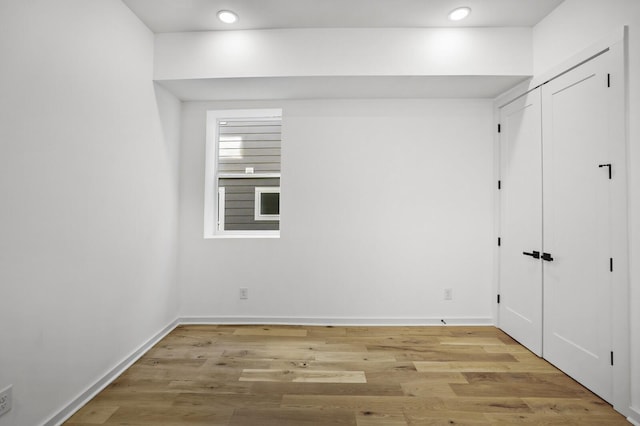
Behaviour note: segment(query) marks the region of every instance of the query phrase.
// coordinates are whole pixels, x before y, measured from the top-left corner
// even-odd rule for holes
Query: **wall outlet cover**
[[[452,300],[452,290],[451,288],[448,288],[444,289],[444,300]]]
[[[248,288],[240,288],[240,299],[248,299]]]

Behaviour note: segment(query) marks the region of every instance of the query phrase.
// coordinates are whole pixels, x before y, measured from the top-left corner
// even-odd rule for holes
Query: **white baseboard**
[[[367,318],[365,317],[275,317],[217,316],[215,317],[184,317],[179,320],[180,324],[226,324],[249,325],[263,325],[267,324],[276,325],[316,325],[321,326],[325,325],[342,326],[431,326],[440,325],[473,326],[489,326],[494,325],[492,317],[482,317],[476,318],[466,317],[444,318],[418,318],[396,317]]]
[[[179,325],[179,320],[175,320],[165,327],[112,369],[105,375],[74,399],[65,407],[43,424],[43,426],[58,426],[68,419],[101,391],[114,381],[120,375],[139,359],[152,347]]]
[[[629,412],[630,410],[631,414],[627,419],[629,422],[636,426],[640,426],[640,409],[632,407],[630,407]]]

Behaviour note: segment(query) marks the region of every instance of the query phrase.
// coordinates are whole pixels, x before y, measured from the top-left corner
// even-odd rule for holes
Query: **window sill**
[[[205,235],[203,239],[279,239],[281,234],[277,234],[223,234]]]

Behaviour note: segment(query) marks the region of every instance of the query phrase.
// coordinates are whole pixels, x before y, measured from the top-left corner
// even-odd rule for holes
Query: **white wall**
[[[181,104],[170,93],[152,84],[154,37],[119,0],[89,2],[82,0],[3,0],[0,4],[0,260],[0,324],[12,324],[0,334],[0,388],[14,384],[14,409],[0,419],[0,426],[38,424],[49,418],[176,317],[253,318],[257,320],[363,322],[491,321],[492,240],[492,102],[480,100],[385,100],[194,103]],[[271,31],[260,51],[284,56],[283,68],[262,54],[256,57],[255,32],[157,35],[156,79],[299,75],[514,75],[539,74],[600,39],[620,24],[630,24],[630,190],[632,307],[640,306],[640,122],[634,119],[640,112],[640,3],[636,0],[567,0],[533,30],[533,55],[530,30],[400,31],[341,30],[342,44],[318,29],[303,32]],[[285,118],[283,150],[282,238],[275,240],[203,240],[204,112],[212,108],[283,107]],[[640,315],[632,308],[632,405],[640,422]],[[434,36],[451,37],[446,49],[437,50]],[[238,301],[238,287],[249,287],[249,300]],[[443,288],[453,288],[454,301],[442,301]],[[456,51],[456,34],[471,43]],[[199,56],[204,47],[219,46],[210,56]],[[396,49],[407,36],[412,40],[404,51]],[[494,39],[493,54],[484,56]],[[174,260],[180,251],[179,271]],[[174,283],[179,275],[180,295]]]
[[[630,224],[630,258],[631,296],[630,300],[631,324],[631,402],[635,422],[640,423],[640,310],[636,307],[640,306],[640,122],[638,118],[640,114],[640,2],[636,0],[565,0],[561,5],[534,28],[533,37],[534,71],[536,75],[543,73],[583,49],[607,37],[614,30],[624,25],[629,25],[628,66],[628,120],[629,124],[628,145]]]
[[[373,322],[428,323],[442,319],[467,322],[491,321],[492,239],[492,105],[490,100],[332,100],[314,101],[212,103],[184,102],[181,154],[180,277],[183,316],[301,322]],[[209,109],[283,107],[281,239],[203,239],[203,198],[205,113]],[[238,297],[238,287],[249,287],[249,299],[241,302]],[[443,302],[443,288],[453,288],[454,301]]]
[[[178,123],[180,103],[162,89],[154,90],[152,77],[154,35],[118,0],[3,0],[0,5],[0,262],[0,388],[14,384],[14,408],[0,419],[0,426],[34,425],[43,423],[177,317],[176,264]],[[167,119],[162,127],[161,116]]]
[[[374,28],[288,29],[241,31],[219,31],[157,34],[155,52],[155,79],[160,80],[211,78],[306,76],[441,76],[446,75],[477,76],[531,75],[532,67],[531,42],[531,28]]]

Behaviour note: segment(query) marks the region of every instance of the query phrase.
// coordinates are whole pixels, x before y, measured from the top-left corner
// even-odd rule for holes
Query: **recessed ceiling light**
[[[235,23],[238,19],[238,17],[234,12],[226,10],[222,10],[217,13],[218,19],[224,23],[229,24]]]
[[[461,7],[456,9],[455,9],[449,13],[448,18],[453,21],[457,21],[461,20],[465,18],[470,14],[471,10],[469,7]]]

